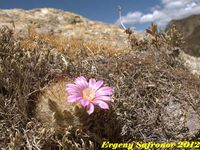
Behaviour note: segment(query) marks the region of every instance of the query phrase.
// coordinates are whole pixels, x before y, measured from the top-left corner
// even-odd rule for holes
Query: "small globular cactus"
[[[113,102],[112,96],[113,92],[113,88],[108,86],[103,86],[103,80],[100,80],[90,79],[88,83],[85,77],[81,76],[76,78],[73,82],[72,79],[66,77],[52,81],[43,92],[39,95],[38,100],[36,107],[36,117],[44,124],[46,128],[50,128],[53,129],[59,133],[64,133],[66,129],[70,128],[83,130],[85,132],[90,135],[93,140],[94,137],[96,141],[98,138],[100,143],[103,138],[114,140],[120,137],[121,128],[121,124],[119,120],[111,102]]]

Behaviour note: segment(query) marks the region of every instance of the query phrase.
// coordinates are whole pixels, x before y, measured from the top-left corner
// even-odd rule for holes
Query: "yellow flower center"
[[[94,90],[90,88],[87,88],[82,91],[83,99],[90,101],[92,101],[95,97],[95,91]]]

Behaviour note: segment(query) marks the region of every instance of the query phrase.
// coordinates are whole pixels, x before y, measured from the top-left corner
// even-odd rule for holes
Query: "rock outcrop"
[[[0,26],[5,25],[9,26],[9,27],[13,28],[13,24],[17,33],[21,33],[22,35],[28,32],[28,28],[34,28],[37,32],[44,33],[51,33],[55,35],[63,35],[67,37],[79,39],[90,40],[95,41],[99,44],[103,44],[110,45],[114,46],[118,48],[123,46],[123,47],[127,45],[126,35],[125,35],[123,30],[118,27],[114,25],[106,24],[99,22],[89,20],[79,15],[61,10],[46,8],[40,9],[26,10],[16,9],[4,10],[0,10]],[[115,42],[120,41],[122,42]]]
[[[200,57],[200,15],[192,15],[192,16],[182,19],[178,20],[174,20],[170,22],[166,29],[167,30],[173,24],[177,25],[176,26],[178,31],[183,35],[185,42],[184,46],[185,48],[185,52],[193,56]]]

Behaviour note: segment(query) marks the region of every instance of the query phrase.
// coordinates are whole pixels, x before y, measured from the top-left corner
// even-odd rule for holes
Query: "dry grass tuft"
[[[53,49],[55,49],[63,53],[67,53],[68,56],[73,58],[74,59],[81,53],[88,53],[88,55],[96,55],[101,54],[110,56],[111,55],[119,55],[120,53],[124,53],[124,49],[119,49],[113,48],[107,45],[101,44],[96,44],[96,41],[91,41],[93,40],[88,41],[84,41],[80,39],[68,38],[67,38],[63,36],[54,35],[49,33],[37,33],[34,28],[30,26],[28,29],[27,38],[26,38],[22,41],[21,42],[21,46],[26,49],[38,49],[38,44],[42,43],[43,44],[47,45]]]

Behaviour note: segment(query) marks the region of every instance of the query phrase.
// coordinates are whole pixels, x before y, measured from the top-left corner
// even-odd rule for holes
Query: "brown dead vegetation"
[[[65,36],[61,36],[55,35],[48,33],[37,33],[34,28],[35,27],[30,26],[28,29],[27,36],[22,42],[21,40],[21,46],[26,49],[38,49],[38,45],[37,42],[39,42],[50,46],[51,48],[61,52],[67,52],[67,56],[72,57],[74,60],[76,57],[75,53],[77,53],[77,51],[81,51],[86,54],[87,53],[91,55],[96,55],[100,54],[107,55],[118,55],[121,53],[125,53],[125,50],[123,49],[118,48],[118,49],[110,47],[109,45],[101,44],[96,44],[96,41],[91,40],[87,41],[83,41],[82,39],[74,38],[66,38]]]
[[[152,46],[150,42],[145,46],[146,51],[141,51],[140,47],[135,48],[135,50],[115,50],[108,46],[97,45],[94,41],[90,42],[85,42],[75,39],[68,39],[48,34],[37,34],[31,29],[26,38],[18,39],[13,36],[13,31],[6,27],[0,29],[0,128],[0,142],[1,148],[9,149],[62,149],[71,150],[86,149],[90,150],[99,148],[103,140],[108,140],[112,142],[153,141],[161,142],[185,140],[191,140],[195,141],[200,140],[199,131],[196,131],[191,134],[187,116],[189,116],[188,108],[192,109],[196,114],[198,119],[200,112],[200,80],[195,76],[190,74],[177,57],[172,57],[166,48],[161,45]],[[107,111],[96,109],[92,115],[88,116],[82,108],[74,106],[64,107],[64,83],[72,80],[80,74],[88,78],[93,77],[104,80],[106,84],[114,87],[114,102],[111,106],[111,109]],[[176,111],[172,111],[171,104],[173,104],[173,108],[178,105],[177,109],[182,113],[177,115]],[[78,123],[69,124],[70,118],[73,121]],[[55,123],[52,125],[52,118]],[[49,122],[50,127],[46,127]]]

